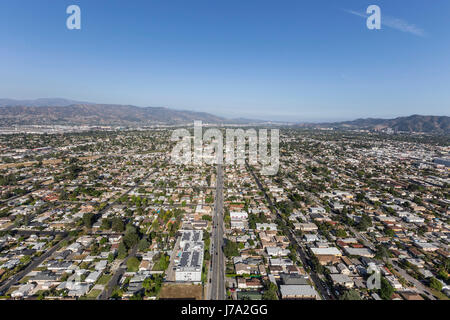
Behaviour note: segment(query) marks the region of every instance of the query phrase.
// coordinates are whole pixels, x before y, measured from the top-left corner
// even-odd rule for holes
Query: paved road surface
[[[176,266],[175,261],[176,255],[178,251],[180,248],[181,237],[178,237],[174,247],[170,258],[170,262],[168,268],[167,267],[166,281],[171,282],[176,280],[176,273],[174,270],[174,269]]]
[[[388,259],[389,261],[393,266],[396,271],[405,279],[411,283],[413,283],[417,291],[422,294],[426,296],[431,300],[436,300],[436,299],[431,291],[427,289],[427,287],[421,283],[421,282],[414,278],[410,275],[396,263],[394,262],[390,259]]]
[[[211,282],[209,286],[209,295],[211,300],[225,300],[226,296],[225,281],[225,262],[223,250],[224,223],[223,222],[223,169],[221,164],[217,165],[216,189],[215,206],[214,211],[212,235],[213,250],[212,255]]]

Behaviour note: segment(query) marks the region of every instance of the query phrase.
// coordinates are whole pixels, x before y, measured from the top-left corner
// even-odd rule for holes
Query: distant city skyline
[[[297,122],[320,122],[350,120],[361,118],[392,118],[414,114],[431,115],[449,115],[450,93],[450,31],[448,19],[450,2],[408,1],[363,1],[351,0],[339,2],[323,1],[200,1],[134,1],[130,3],[109,0],[85,1],[16,0],[0,3],[0,36],[2,40],[0,51],[0,98],[29,99],[56,97],[98,103],[161,107],[206,112],[225,117]],[[382,30],[367,30],[365,18],[367,6],[377,4],[382,12]],[[66,25],[66,8],[73,3],[81,7],[82,30],[67,30]]]

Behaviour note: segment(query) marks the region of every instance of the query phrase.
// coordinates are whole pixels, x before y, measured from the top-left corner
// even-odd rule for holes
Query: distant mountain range
[[[11,106],[31,106],[35,107],[50,106],[66,106],[78,104],[95,104],[93,103],[85,102],[65,99],[63,98],[38,98],[40,99],[26,100],[4,99],[0,99],[0,107]]]
[[[193,123],[194,119],[209,123],[245,124],[252,123],[265,123],[266,121],[238,118],[232,119],[216,116],[211,113],[176,110],[163,107],[140,107],[129,105],[99,104],[56,98],[25,100],[0,99],[0,126],[23,125],[113,125],[128,126],[166,124],[176,124]],[[332,123],[300,124],[295,124],[296,127],[351,129],[381,130],[390,128],[395,131],[436,133],[445,134],[450,133],[450,116],[433,116],[413,115],[408,117],[401,117],[393,119],[375,119],[371,118]]]
[[[390,129],[396,132],[412,132],[435,133],[446,134],[450,133],[450,117],[446,116],[413,115],[406,117],[400,117],[393,119],[381,119],[371,118],[332,123],[310,124],[305,126],[326,128],[345,129],[379,130]]]
[[[181,124],[188,123],[192,124],[196,119],[205,123],[222,123],[233,124],[256,123],[262,123],[263,121],[239,118],[235,119],[229,119],[202,112],[169,109],[164,107],[140,107],[129,105],[101,104],[77,101],[60,98],[44,98],[46,99],[26,100],[0,99],[0,126],[23,125],[103,125],[130,126],[164,124]]]
[[[226,119],[215,116],[207,113],[175,110],[159,107],[148,107],[144,108],[128,105],[83,104],[76,104],[65,106],[14,106],[0,107],[0,126],[17,125],[43,125],[48,124],[57,125],[121,125],[125,126],[140,125],[169,124],[193,123],[194,120],[200,120],[209,123],[217,123],[226,122]]]

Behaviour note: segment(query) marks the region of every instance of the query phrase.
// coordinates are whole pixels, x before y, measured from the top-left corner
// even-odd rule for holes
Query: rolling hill
[[[371,130],[380,130],[389,128],[395,131],[407,132],[444,133],[450,133],[450,117],[446,116],[413,115],[406,117],[400,117],[393,119],[375,119],[371,118],[335,123],[326,125],[338,128],[366,129]],[[321,125],[325,126],[325,124]]]
[[[0,107],[11,106],[30,106],[34,107],[51,106],[67,106],[77,104],[93,104],[93,103],[78,101],[61,98],[38,98],[40,99],[26,100],[4,99],[0,99]]]
[[[144,108],[128,105],[88,104],[75,104],[66,106],[6,106],[0,107],[0,126],[21,125],[125,125],[141,125],[170,124],[191,123],[195,120],[200,120],[209,123],[221,123],[228,120],[208,113],[176,110],[160,107],[146,107]]]
[[[206,123],[232,123],[236,124],[253,123],[268,123],[264,121],[238,118],[234,119],[223,118],[209,113],[169,109],[164,107],[139,107],[131,105],[103,104],[90,103],[58,98],[49,98],[47,99],[25,100],[0,99],[0,126],[23,125],[109,125],[131,126],[163,124],[190,124],[197,119]],[[413,115],[406,117],[400,117],[393,119],[382,119],[370,118],[331,123],[310,123],[296,124],[297,127],[318,128],[353,129],[378,130],[391,129],[397,132],[417,132],[446,134],[450,133],[450,117],[444,116]]]

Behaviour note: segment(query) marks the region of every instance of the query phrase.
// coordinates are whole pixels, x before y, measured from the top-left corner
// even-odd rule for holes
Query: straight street
[[[426,296],[431,300],[436,300],[436,299],[432,292],[426,288],[426,286],[421,283],[421,282],[414,278],[410,275],[395,262],[390,259],[388,259],[389,263],[391,263],[395,271],[397,271],[404,279],[413,284],[414,284],[416,290],[420,293]]]
[[[213,246],[212,255],[211,281],[209,293],[210,300],[225,300],[226,296],[225,285],[225,262],[223,250],[224,223],[223,216],[223,170],[222,165],[218,164],[217,166],[216,185],[216,192],[212,233],[212,242]]]

